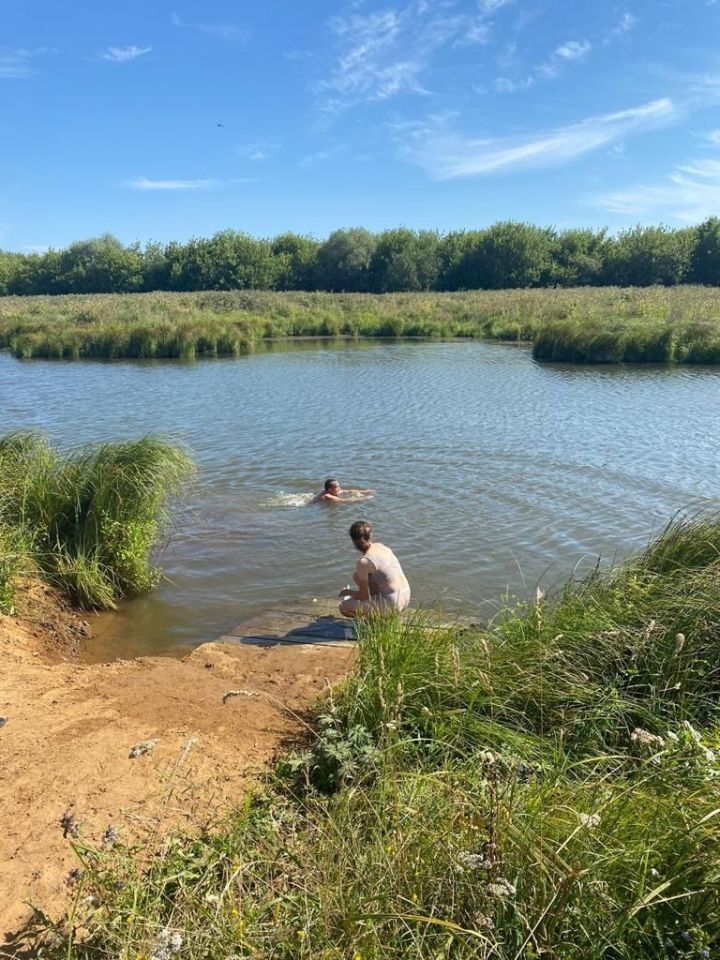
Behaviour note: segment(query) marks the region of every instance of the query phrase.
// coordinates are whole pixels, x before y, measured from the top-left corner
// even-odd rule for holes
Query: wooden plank
[[[272,609],[259,616],[247,620],[219,638],[219,642],[259,645],[291,644],[324,645],[330,644],[348,646],[355,640],[355,624],[351,621],[334,615],[335,605],[325,602],[292,609]]]

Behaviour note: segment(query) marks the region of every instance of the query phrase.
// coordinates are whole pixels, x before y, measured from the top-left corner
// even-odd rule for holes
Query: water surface
[[[714,368],[608,367],[534,364],[526,348],[490,343],[375,342],[296,344],[238,360],[91,363],[18,361],[0,354],[0,430],[37,427],[65,446],[161,431],[184,441],[200,464],[199,482],[161,559],[168,580],[152,593],[93,623],[99,633],[91,657],[170,651],[211,640],[246,619],[274,607],[335,595],[347,581],[356,559],[346,532],[353,519],[371,519],[378,536],[400,556],[417,601],[485,615],[504,591],[522,596],[566,578],[576,566],[624,555],[655,534],[678,508],[718,504],[717,440],[720,430],[720,371]],[[331,507],[303,505],[331,474],[345,483],[377,489],[372,502]]]

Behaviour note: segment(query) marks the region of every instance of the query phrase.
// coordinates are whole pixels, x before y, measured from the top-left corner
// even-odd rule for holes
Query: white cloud
[[[613,38],[616,37],[621,36],[633,29],[637,22],[635,17],[631,14],[626,12],[622,16],[616,25],[609,32],[609,36]]]
[[[177,28],[194,30],[212,36],[222,39],[231,40],[246,40],[248,37],[248,31],[234,24],[219,24],[199,22],[191,22],[183,21],[176,12],[171,13],[171,21]]]
[[[548,60],[538,66],[536,75],[544,79],[553,79],[559,76],[565,64],[569,62],[582,60],[591,50],[591,43],[587,41],[570,40],[557,47]]]
[[[335,58],[328,77],[315,86],[324,109],[330,112],[362,102],[383,101],[402,93],[427,94],[424,78],[436,53],[446,47],[455,45],[484,44],[489,41],[491,26],[490,15],[513,0],[481,0],[473,13],[459,12],[454,2],[429,3],[424,0],[411,0],[403,4],[366,13],[358,12],[360,5],[356,4],[350,14],[333,17],[328,23],[335,41]]]
[[[139,177],[132,180],[127,181],[126,185],[133,189],[145,191],[198,191],[214,189],[218,185],[218,181],[211,179],[197,179],[187,180],[179,179],[155,180],[144,177]]]
[[[553,80],[560,76],[568,63],[582,60],[588,55],[592,48],[591,42],[587,40],[568,40],[555,48],[547,60],[531,69],[524,78],[514,79],[504,76],[497,77],[493,84],[495,91],[501,93],[513,93],[525,91],[535,86],[537,82],[544,80]],[[505,56],[504,62],[512,67],[512,59],[515,55],[514,45],[510,50],[510,57]]]
[[[514,1],[512,0],[479,0],[478,5],[483,14],[491,15],[501,8],[510,4]]]
[[[323,86],[337,96],[350,99],[384,100],[404,87],[413,88],[424,64],[420,56],[407,56],[402,60],[396,60],[396,44],[406,27],[407,11],[389,10],[365,15],[354,15],[348,18],[336,18],[332,23],[333,32],[340,38],[344,49],[337,61],[332,75]]]
[[[675,168],[673,172],[654,184],[638,184],[629,189],[605,193],[593,198],[596,205],[609,212],[624,215],[647,215],[657,219],[666,216],[681,222],[695,223],[720,210],[720,160],[706,160],[690,161]]]
[[[530,70],[525,80],[518,80],[502,76],[497,78],[493,85],[496,91],[502,93],[513,93],[531,88],[537,81],[557,79],[562,73],[569,63],[583,61],[595,46],[606,47],[616,39],[633,29],[637,22],[634,16],[629,13],[624,13],[614,27],[592,41],[585,39],[580,40],[572,39],[560,44],[546,60]],[[500,66],[512,67],[512,58],[506,58],[500,61]],[[515,50],[511,49],[514,57]]]
[[[140,47],[135,45],[123,46],[125,47],[110,46],[100,52],[100,57],[105,60],[118,63],[122,63],[129,62],[144,56],[152,51],[152,46]]]
[[[591,48],[591,44],[587,41],[581,41],[571,40],[558,47],[553,54],[561,59],[570,60],[576,60],[581,59],[587,55]]]
[[[322,150],[306,156],[298,162],[298,166],[303,167],[307,167],[330,160],[336,151],[328,150]]]
[[[665,98],[622,111],[588,118],[575,124],[521,138],[495,138],[479,139],[456,133],[450,127],[451,117],[433,117],[425,124],[409,123],[395,126],[396,135],[401,142],[401,151],[405,158],[423,168],[436,180],[487,175],[526,168],[558,166],[598,149],[618,142],[630,136],[671,122],[676,117],[676,109],[671,100]]]
[[[464,33],[457,41],[459,45],[483,45],[489,43],[491,38],[492,23],[479,18],[473,22],[468,24],[467,28]]]
[[[530,89],[536,82],[534,77],[529,76],[524,79],[515,81],[505,77],[498,77],[493,83],[493,87],[496,92],[505,93],[513,93]]]
[[[235,153],[244,160],[261,161],[268,159],[269,156],[278,149],[278,143],[274,141],[264,140],[256,140],[235,147]]]
[[[23,79],[32,76],[35,72],[30,62],[40,55],[51,52],[48,48],[42,47],[32,49],[20,48],[0,47],[0,79]]]

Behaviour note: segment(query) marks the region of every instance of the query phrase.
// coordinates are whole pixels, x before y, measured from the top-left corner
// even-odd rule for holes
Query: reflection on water
[[[179,363],[22,363],[0,354],[0,429],[39,428],[66,445],[163,431],[188,443],[200,465],[200,477],[161,561],[169,580],[153,593],[99,619],[95,656],[164,652],[213,638],[266,608],[336,594],[351,573],[356,559],[346,531],[355,518],[372,519],[378,536],[398,553],[418,601],[487,613],[485,602],[506,592],[527,596],[541,579],[546,585],[565,578],[575,566],[623,555],[657,532],[678,508],[718,504],[716,438],[720,424],[720,371],[709,368],[539,366],[524,348],[487,343],[348,343],[298,344],[243,359]],[[378,491],[371,501],[333,506],[307,504],[327,476]]]

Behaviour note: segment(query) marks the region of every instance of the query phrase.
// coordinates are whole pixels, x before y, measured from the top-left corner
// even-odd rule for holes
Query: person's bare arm
[[[349,591],[345,590],[340,592],[339,596],[349,596],[354,599],[359,600],[367,600],[370,598],[368,578],[373,568],[371,561],[363,557],[358,561],[355,573],[353,578],[358,585],[358,589]]]

